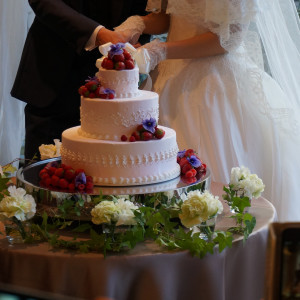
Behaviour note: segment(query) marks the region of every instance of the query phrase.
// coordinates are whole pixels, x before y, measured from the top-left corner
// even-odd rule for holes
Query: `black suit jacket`
[[[29,3],[35,13],[36,16],[28,34],[24,47],[19,67],[11,93],[12,96],[25,102],[37,107],[45,107],[53,103],[62,92],[65,86],[70,87],[70,81],[73,81],[73,87],[77,89],[84,81],[89,76],[94,76],[96,69],[95,65],[96,59],[101,56],[97,48],[88,52],[84,50],[85,45],[95,28],[100,24],[110,29],[120,24],[128,17],[132,15],[144,15],[147,0],[29,0]],[[79,95],[73,91],[66,100],[61,99],[60,101],[72,101],[72,98]]]

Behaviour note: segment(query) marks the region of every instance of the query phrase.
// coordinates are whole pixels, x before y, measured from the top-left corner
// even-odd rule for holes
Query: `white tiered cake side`
[[[141,185],[155,183],[165,181],[177,177],[180,172],[180,168],[176,161],[177,158],[178,148],[176,141],[176,134],[173,129],[162,127],[166,133],[163,139],[158,140],[130,142],[97,140],[83,137],[78,134],[79,126],[67,130],[63,132],[63,144],[62,151],[63,163],[71,166],[76,169],[83,168],[87,174],[93,175],[94,184],[103,185],[116,185],[120,186],[127,185]]]
[[[79,135],[95,139],[120,141],[120,138],[123,134],[129,137],[136,128],[137,124],[141,124],[143,120],[148,119],[152,117],[158,120],[159,110],[158,97],[157,93],[146,91],[141,91],[137,97],[131,98],[115,99],[113,100],[89,98],[81,97],[81,106],[80,110],[81,120],[81,127],[78,132]]]

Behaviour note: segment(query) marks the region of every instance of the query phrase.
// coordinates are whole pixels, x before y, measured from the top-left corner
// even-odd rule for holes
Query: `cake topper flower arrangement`
[[[155,139],[162,139],[165,135],[165,131],[161,128],[158,127],[157,122],[155,118],[150,117],[149,119],[146,119],[142,121],[142,123],[137,126],[135,131],[133,132],[132,133],[130,137],[125,136],[127,135],[122,135],[120,140],[125,142],[125,141],[129,140],[129,142],[142,141],[147,141]]]
[[[111,89],[103,87],[101,83],[97,77],[89,77],[86,81],[86,83],[79,88],[78,91],[81,96],[88,98],[93,98],[110,99],[114,99],[115,97],[115,91]]]
[[[107,57],[104,57],[101,64],[101,67],[108,70],[129,70],[134,69],[135,65],[134,61],[130,53],[126,50],[125,45],[124,43],[119,43],[115,44],[111,44],[108,53]]]

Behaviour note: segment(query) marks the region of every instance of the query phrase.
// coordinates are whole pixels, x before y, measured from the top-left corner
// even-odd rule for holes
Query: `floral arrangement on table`
[[[249,222],[254,222],[254,221],[251,215],[247,213],[248,209],[251,205],[252,198],[258,198],[264,190],[265,186],[260,178],[256,174],[252,174],[248,168],[243,166],[241,167],[236,167],[231,169],[231,174],[228,188],[224,186],[225,195],[224,193],[223,198],[227,202],[231,209],[235,214],[236,221],[238,226],[230,229],[233,232],[245,232],[245,238],[251,233],[246,233],[242,226],[243,222],[248,223],[250,229],[256,224],[249,224]]]
[[[21,235],[22,241],[29,243],[47,241],[55,248],[61,248],[83,252],[98,251],[106,254],[110,252],[126,251],[135,247],[137,243],[147,240],[151,240],[168,249],[179,250],[189,250],[192,255],[203,257],[208,253],[213,253],[216,245],[220,252],[227,247],[231,247],[233,239],[236,234],[243,234],[245,242],[254,227],[257,219],[249,213],[244,211],[244,207],[250,206],[249,200],[246,205],[235,204],[236,192],[241,192],[243,202],[250,195],[258,197],[263,189],[261,185],[257,184],[260,188],[254,188],[255,184],[244,184],[256,178],[256,182],[261,183],[259,179],[244,168],[233,168],[231,175],[231,182],[228,188],[224,186],[225,195],[222,197],[231,205],[236,205],[239,211],[231,216],[236,222],[236,226],[232,227],[225,231],[215,230],[216,217],[223,213],[223,206],[219,198],[204,189],[202,182],[192,185],[182,194],[172,191],[142,195],[105,196],[101,194],[90,196],[81,191],[73,194],[68,193],[58,202],[58,213],[49,214],[45,211],[39,214],[33,197],[23,189],[15,187],[10,178],[15,169],[9,164],[0,169],[0,218],[6,225],[8,221],[14,224]],[[199,171],[204,168],[204,164],[199,165],[198,158],[193,150],[189,150],[178,153],[179,162],[186,161]],[[85,221],[80,219],[82,212],[86,207],[90,208],[90,221]],[[67,240],[61,237],[65,230],[71,230],[75,237],[71,240]],[[71,215],[76,215],[78,219],[67,219]],[[29,230],[25,230],[25,228],[30,221]],[[10,232],[5,232],[8,237]],[[84,239],[80,238],[84,233]]]

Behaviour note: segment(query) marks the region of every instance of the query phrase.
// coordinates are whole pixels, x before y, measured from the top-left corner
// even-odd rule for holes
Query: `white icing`
[[[130,136],[136,129],[137,125],[142,123],[142,121],[151,117],[155,118],[158,121],[159,110],[158,97],[157,93],[146,91],[141,91],[140,95],[134,98],[112,99],[114,100],[102,99],[94,99],[81,97],[81,106],[80,110],[81,118],[81,127],[79,131],[79,134],[85,137],[102,140],[110,140],[119,141],[122,135]]]
[[[132,142],[121,142],[89,139],[78,135],[79,126],[64,131],[62,137],[62,147],[61,152],[63,164],[70,165],[75,169],[83,168],[87,174],[93,176],[95,184],[104,185],[140,185],[160,182],[175,178],[180,175],[180,168],[176,161],[178,150],[175,131],[169,128],[162,127],[166,133],[163,139],[159,140]]]

